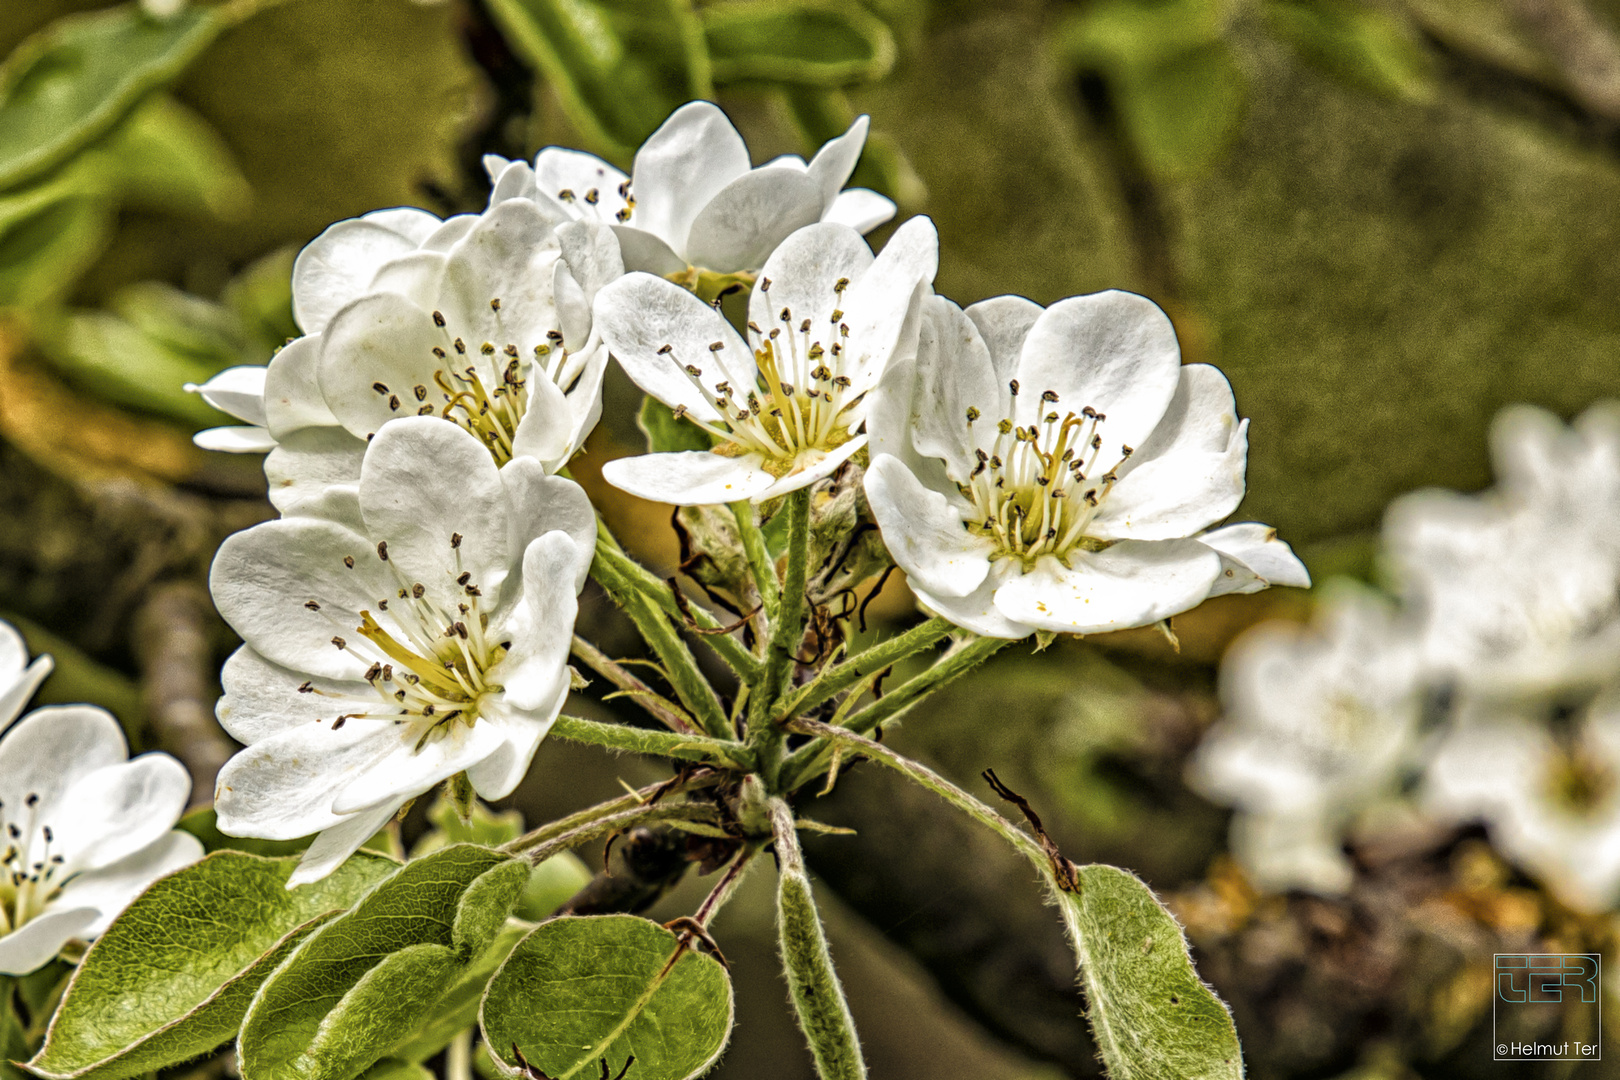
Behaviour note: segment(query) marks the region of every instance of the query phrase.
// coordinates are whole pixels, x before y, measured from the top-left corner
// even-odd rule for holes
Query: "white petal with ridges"
[[[674,453],[661,453],[616,459],[605,464],[602,471],[603,478],[620,489],[648,500],[676,505],[694,505],[719,504],[754,498],[774,485],[777,479],[763,468],[764,460],[758,453],[731,457],[707,451],[689,451]]]
[[[62,907],[42,914],[11,933],[0,937],[0,974],[21,975],[34,971],[51,961],[68,941],[85,933],[96,923],[100,913],[95,907],[68,908]]]
[[[822,221],[845,225],[864,235],[893,218],[897,209],[893,201],[874,191],[862,188],[854,188],[840,192],[823,214]]]
[[[254,426],[231,426],[206,429],[193,434],[193,442],[200,448],[217,452],[238,453],[265,453],[275,448],[278,442],[265,428]]]
[[[273,356],[267,366],[264,391],[264,405],[267,428],[279,439],[304,428],[336,426],[338,422],[322,395],[319,382],[320,334],[311,334],[290,342]]]
[[[264,406],[266,367],[262,365],[244,365],[228,368],[219,372],[202,384],[185,383],[184,390],[198,394],[211,406],[256,426],[263,427],[266,423]]]
[[[286,887],[290,889],[322,879],[334,871],[384,827],[407,800],[402,798],[396,803],[384,804],[367,811],[344,818],[337,824],[322,831],[310,845],[289,879]]]
[[[1253,593],[1270,586],[1312,587],[1309,572],[1287,543],[1278,538],[1275,528],[1250,522],[1232,525],[1198,536],[1198,540],[1215,550],[1222,556],[1223,571],[1210,592],[1211,596],[1233,593]]]
[[[854,170],[866,143],[869,127],[869,116],[861,115],[856,118],[845,133],[823,144],[807,166],[808,173],[817,184],[822,208],[830,207]]]
[[[534,461],[514,461],[500,472],[509,508],[507,551],[513,572],[519,572],[525,555],[533,541],[551,531],[559,530],[571,537],[575,545],[576,561],[569,574],[577,594],[587,579],[597,534],[595,511],[583,488],[568,478],[546,475]]]
[[[664,239],[676,252],[684,254],[687,236],[694,218],[720,190],[750,169],[750,158],[741,136],[718,107],[706,101],[694,101],[680,107],[637,150],[633,167],[632,190],[637,202],[633,220],[636,227]]]
[[[871,508],[889,551],[914,585],[940,597],[964,597],[976,591],[989,572],[993,544],[973,536],[964,528],[962,515],[942,493],[925,488],[898,459],[884,454],[873,460],[865,475],[865,488]]]
[[[103,767],[120,764],[127,759],[128,746],[118,721],[104,710],[90,705],[45,706],[28,713],[0,739],[0,802],[9,817],[25,814],[30,797],[34,797],[40,819],[46,824],[63,813],[63,795],[80,778]]]
[[[644,390],[672,407],[684,405],[693,416],[708,423],[720,418],[684,370],[689,364],[703,373],[698,377],[709,389],[726,380],[739,395],[753,387],[756,369],[751,350],[719,313],[679,286],[645,273],[631,273],[600,290],[595,307],[596,328],[630,378]],[[714,343],[723,345],[719,351],[709,350]],[[669,352],[659,352],[668,344]]]
[[[68,872],[112,864],[160,839],[184,812],[191,788],[190,774],[180,762],[165,753],[146,753],[126,762],[107,765],[76,778],[63,792],[62,801],[48,819],[66,857]]]
[[[760,268],[790,233],[820,220],[823,207],[820,187],[811,176],[788,169],[766,167],[742,175],[715,194],[692,221],[684,250],[687,261],[694,265],[721,272],[754,270]]]
[[[333,224],[299,253],[293,269],[293,303],[295,320],[306,333],[320,333],[339,309],[368,291],[374,274],[385,262],[414,251],[440,224],[439,218],[424,211],[402,208]]]
[[[996,592],[995,606],[1010,619],[1049,631],[1083,634],[1100,633],[1148,625],[1187,610],[1202,602],[1221,571],[1220,558],[1214,551],[1193,540],[1122,541],[1101,552],[1071,552],[1072,569],[1051,555],[1039,558],[1033,568],[1011,578]]]

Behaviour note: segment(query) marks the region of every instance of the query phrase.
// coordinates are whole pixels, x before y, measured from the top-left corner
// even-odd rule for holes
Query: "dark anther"
[[[382,561],[388,561],[387,541],[379,541],[377,544],[377,554]]]
[[[453,533],[451,539],[451,545],[452,549],[459,549],[462,541],[462,535],[458,533]]]

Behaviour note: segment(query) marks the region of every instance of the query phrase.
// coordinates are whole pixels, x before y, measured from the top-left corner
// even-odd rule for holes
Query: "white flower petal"
[[[848,460],[866,446],[866,435],[859,435],[829,451],[814,449],[802,451],[795,457],[792,470],[766,489],[750,497],[752,501],[758,503],[808,486],[833,473]]]
[[[215,710],[220,724],[235,740],[249,746],[289,729],[321,719],[328,722],[350,708],[349,701],[374,699],[375,691],[365,682],[314,677],[268,661],[246,644],[237,649],[224,663],[220,677],[224,692]],[[299,686],[310,685],[310,692],[299,692]]]
[[[449,256],[443,251],[416,250],[382,264],[374,277],[366,293],[387,292],[397,293],[422,306],[431,305],[441,289],[448,268]]]
[[[603,478],[620,489],[648,500],[676,505],[713,505],[754,498],[774,485],[777,479],[763,468],[764,460],[758,453],[730,457],[707,451],[690,451],[675,453],[661,453],[616,459],[605,464],[602,471]]]
[[[830,319],[832,312],[852,305],[859,285],[841,295],[835,288],[840,279],[857,284],[876,261],[866,242],[853,230],[837,224],[815,223],[793,232],[771,253],[762,268],[749,302],[749,319],[767,335],[772,329],[781,329],[784,334],[799,334],[799,326],[807,319],[811,325],[808,341],[820,341],[829,347],[837,338],[838,322]],[[791,313],[785,321],[783,311]]]
[[[1003,295],[978,302],[965,309],[965,314],[975,323],[991,355],[997,384],[1002,394],[1000,414],[1008,416],[1006,383],[1017,375],[1018,364],[1028,334],[1045,310],[1038,304],[1021,296]]]
[[[0,740],[0,803],[9,818],[23,814],[32,796],[40,819],[47,824],[61,815],[62,796],[78,779],[105,766],[125,762],[129,750],[120,724],[106,711],[88,704],[39,707],[22,718]]]
[[[569,222],[556,229],[562,260],[584,293],[587,303],[593,303],[598,292],[605,285],[624,276],[626,269],[618,235],[612,227],[584,222]]]
[[[877,192],[862,188],[855,188],[840,192],[823,214],[821,220],[848,226],[863,234],[867,233],[893,218],[897,210],[896,203]]]
[[[211,406],[258,427],[263,427],[266,423],[264,407],[266,367],[262,365],[245,365],[223,369],[202,384],[186,384],[184,389],[198,394]]]
[[[1164,415],[1179,383],[1180,357],[1174,330],[1167,316],[1151,301],[1131,293],[1109,291],[1062,300],[1048,307],[1027,335],[1016,375],[1021,385],[1015,423],[1029,426],[1051,407],[1040,396],[1049,389],[1059,394],[1059,409],[1077,412],[1088,405],[1107,416],[1097,431],[1103,443],[1092,472],[1097,476],[1123,459],[1122,446],[1141,447]]]
[[[491,674],[491,680],[503,685],[507,719],[514,722],[519,714],[527,714],[533,722],[549,725],[556,713],[542,711],[561,704],[557,694],[570,683],[566,668],[577,611],[577,566],[589,556],[565,532],[552,531],[534,540],[528,547],[523,559],[524,603],[527,609],[527,633],[515,638],[510,652]]]
[[[388,756],[371,767],[359,771],[350,778],[335,778],[336,796],[330,806],[339,814],[359,813],[383,805],[397,805],[400,795],[410,798],[424,793],[439,783],[496,753],[504,743],[505,733],[494,725],[476,721],[470,726],[459,723],[444,724],[418,748],[417,724],[390,726],[394,731],[384,739],[394,744]]]
[[[850,326],[849,351],[843,371],[859,386],[874,384],[891,357],[908,355],[914,348],[921,296],[930,291],[938,266],[938,235],[931,220],[922,216],[911,218],[896,230],[861,279],[848,293],[845,322]]]
[[[615,211],[624,202],[618,191],[630,179],[627,175],[606,161],[585,152],[554,146],[541,149],[535,160],[534,172],[537,188],[545,195],[555,199],[566,189],[582,200],[592,188],[597,190],[603,203],[609,203]]]
[[[340,823],[322,831],[309,846],[298,866],[290,876],[286,887],[290,889],[322,879],[332,873],[386,825],[406,800],[402,799],[398,803],[381,805],[371,810],[344,818]]]
[[[634,226],[616,225],[611,227],[620,244],[621,254],[626,272],[641,271],[661,276],[678,273],[687,269],[687,262],[671,248],[663,239],[653,233]]]
[[[553,265],[553,280],[552,297],[557,319],[557,327],[563,335],[564,341],[578,344],[588,340],[592,323],[591,302],[565,262],[559,258]]]
[[[1309,588],[1311,581],[1308,571],[1287,543],[1278,538],[1276,530],[1262,524],[1250,522],[1232,525],[1201,535],[1197,539],[1218,552],[1222,556],[1223,570],[1212,589],[1211,596],[1233,592],[1252,593],[1274,585]]]
[[[534,539],[558,530],[568,535],[575,545],[576,561],[568,574],[576,593],[585,586],[598,533],[595,512],[588,496],[578,484],[564,477],[546,475],[535,462],[515,460],[501,471],[501,480],[508,503],[509,523],[507,550],[513,572],[528,573],[520,567]],[[525,591],[529,588],[525,575]]]
[[[925,488],[897,458],[883,454],[873,460],[865,475],[865,488],[871,508],[889,550],[914,586],[940,597],[965,597],[977,590],[989,572],[993,545],[968,533],[961,514],[942,493]]]
[[[1099,538],[1157,540],[1189,536],[1232,513],[1244,497],[1248,424],[1238,419],[1231,387],[1222,373],[1210,365],[1196,364],[1180,367],[1178,386],[1161,421],[1146,441],[1117,470],[1119,480],[1088,527],[1088,533]]]
[[[54,668],[54,659],[48,654],[38,657],[24,669],[12,676],[8,667],[4,681],[5,689],[0,692],[0,731],[9,727]],[[0,622],[0,628],[12,635],[17,633],[7,624]],[[8,644],[4,636],[0,634],[0,644]],[[16,634],[17,645],[21,645],[22,638]],[[26,650],[21,654],[26,659]]]
[[[683,253],[692,222],[713,197],[730,182],[749,171],[750,161],[743,139],[718,107],[706,101],[694,101],[680,107],[638,148],[633,165],[632,191],[637,201],[634,216],[635,226],[659,237],[678,253]]]
[[[219,452],[236,453],[265,453],[275,448],[278,442],[265,428],[254,426],[233,426],[212,428],[196,432],[193,436],[193,443],[203,449]]]
[[[74,936],[97,938],[123,910],[157,879],[200,860],[206,854],[203,845],[194,835],[181,831],[168,831],[150,844],[114,863],[79,875],[68,882],[53,906],[68,910],[93,909],[99,913],[92,923]]]
[[[869,116],[861,115],[856,118],[845,133],[823,144],[808,165],[807,171],[818,186],[822,207],[830,207],[853,172],[866,142],[869,126]]]
[[[1006,579],[1021,570],[1014,560],[1002,559],[993,563],[987,576],[975,592],[963,597],[936,596],[914,586],[913,591],[923,608],[948,620],[962,628],[983,636],[1020,640],[1035,632],[1034,627],[1009,619],[994,605],[994,595]]]
[[[310,334],[290,342],[273,356],[267,367],[264,394],[264,408],[268,429],[279,439],[304,428],[337,426],[338,422],[321,393],[318,374],[321,334]]]
[[[356,778],[384,769],[396,756],[409,756],[416,724],[396,725],[390,720],[363,718],[349,719],[341,730],[332,731],[330,722],[297,726],[250,746],[233,756],[219,772],[214,798],[219,829],[227,835],[283,840],[297,839],[341,824],[344,818],[331,810],[337,793]],[[400,803],[420,792],[398,788]]]
[[[1259,888],[1278,892],[1296,888],[1327,896],[1343,895],[1354,880],[1354,870],[1343,851],[1340,837],[1319,815],[1303,814],[1280,816],[1240,814],[1233,820],[1231,846],[1235,856]]]
[[[745,173],[716,193],[692,221],[684,250],[689,263],[717,271],[753,270],[763,266],[786,237],[797,229],[819,221],[824,206],[818,181],[808,175],[783,168],[764,168]]]
[[[575,417],[570,402],[563,392],[541,372],[532,372],[528,382],[528,399],[523,416],[512,436],[512,459],[527,458],[538,462],[548,471],[555,471],[566,465],[579,447],[573,440],[575,433]]]
[[[1071,552],[1072,569],[1052,556],[1041,556],[1034,568],[1011,578],[996,592],[995,605],[1008,618],[1040,629],[1077,634],[1100,633],[1148,625],[1192,608],[1206,598],[1222,567],[1218,554],[1194,540],[1122,541],[1100,552]]]
[[[508,571],[506,551],[508,520],[499,472],[485,447],[460,427],[432,417],[402,419],[385,427],[370,444],[362,468],[359,499],[370,536],[388,543],[388,558],[395,572],[411,583],[421,583],[444,611],[454,612],[467,595],[457,578],[470,572],[471,583],[483,591],[486,606],[495,604]]]
[[[488,203],[489,207],[514,198],[534,198],[539,194],[533,167],[526,161],[510,161],[498,155],[488,154],[483,157],[484,166],[492,182],[492,188]]]
[[[402,208],[335,223],[302,250],[295,261],[293,273],[293,303],[295,319],[306,333],[320,333],[338,310],[366,292],[378,268],[390,260],[412,252],[441,224],[438,218],[424,211]]]
[[[513,792],[527,773],[539,745],[548,734],[569,693],[568,680],[563,678],[552,703],[544,709],[538,710],[539,714],[550,718],[541,722],[535,715],[507,709],[503,704],[492,705],[481,712],[480,723],[489,723],[505,731],[506,740],[497,751],[466,770],[468,779],[479,796],[487,800],[503,798]]]
[[[68,941],[85,933],[97,920],[100,912],[92,906],[71,909],[63,908],[46,912],[11,933],[0,938],[0,975],[24,975],[36,970],[52,960]]]
[[[49,819],[55,839],[59,839],[70,871],[112,864],[156,841],[175,824],[185,809],[191,789],[190,775],[181,763],[165,753],[151,752],[125,762],[107,765],[76,778],[63,792],[61,805]]]
[[[457,333],[465,336],[468,349],[477,349],[485,341],[498,347],[514,343],[525,357],[545,339],[545,332],[559,328],[552,293],[553,267],[560,250],[553,226],[532,201],[511,199],[488,210],[451,253],[438,303]]]
[[[672,407],[684,405],[694,417],[710,423],[720,418],[684,369],[690,364],[702,373],[698,378],[709,389],[726,380],[738,394],[754,386],[757,369],[750,349],[719,313],[679,286],[646,273],[631,273],[600,290],[595,306],[596,328],[630,378],[641,388]],[[721,350],[710,352],[711,344],[721,343]]]
[[[414,388],[420,386],[437,401],[442,397],[433,378],[443,365],[431,350],[448,346],[445,333],[434,325],[430,313],[396,292],[366,295],[334,315],[320,342],[319,382],[322,395],[339,423],[360,439],[376,433],[388,420],[413,415],[419,410]]]
[[[379,559],[373,542],[340,524],[318,518],[294,517],[263,523],[228,537],[220,546],[211,569],[210,586],[216,608],[239,636],[267,659],[298,671],[343,680],[357,680],[367,666],[350,652],[334,647],[332,637],[352,637],[361,610],[376,610],[378,599],[392,596],[397,586],[393,575]],[[319,604],[315,611],[305,606],[309,601]]]
[[[264,465],[270,502],[285,515],[332,516],[330,512],[320,508],[323,497],[336,485],[354,486],[358,484],[366,443],[341,427],[310,427],[285,435],[267,457]],[[352,526],[358,526],[358,516],[334,518]]]
[[[952,301],[931,295],[923,300],[923,313],[917,356],[917,406],[911,437],[916,452],[924,457],[943,459],[954,483],[967,483],[978,464],[974,450],[994,443],[999,416],[984,409],[986,403],[1000,400],[1006,393],[997,383],[991,357],[974,323]],[[968,409],[974,409],[979,418],[970,424]]]
[[[442,225],[422,242],[423,250],[447,253],[471,231],[481,219],[483,215],[468,213],[464,213],[445,220]],[[375,284],[372,291],[376,291]]]

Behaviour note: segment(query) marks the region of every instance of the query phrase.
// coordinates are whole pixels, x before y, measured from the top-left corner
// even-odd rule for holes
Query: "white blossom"
[[[918,306],[937,270],[937,236],[928,218],[913,218],[900,228],[877,257],[853,228],[828,222],[807,226],[786,239],[765,264],[751,294],[746,341],[716,310],[673,283],[646,273],[631,273],[600,290],[595,314],[602,336],[633,381],[717,440],[714,450],[651,454],[608,462],[602,475],[614,485],[644,498],[682,505],[713,504],[749,499],[757,502],[806,486],[829,474],[866,444],[866,398],[890,362],[914,351]]]
[[[1142,297],[1119,291],[1066,299],[1046,309],[1019,297],[999,297],[963,310],[943,298],[927,298],[916,360],[892,367],[869,418],[872,460],[864,481],[868,498],[889,550],[923,605],[963,627],[988,636],[1021,638],[1037,630],[1089,634],[1151,624],[1221,593],[1310,583],[1304,567],[1271,529],[1250,523],[1202,533],[1236,508],[1244,493],[1247,421],[1239,422],[1227,380],[1207,364],[1182,366],[1173,329],[1162,311]]]
[[[822,221],[839,223],[864,233],[889,220],[896,209],[889,199],[866,189],[842,190],[861,154],[867,135],[868,117],[858,117],[845,134],[825,144],[809,163],[796,156],[782,156],[753,169],[744,140],[717,105],[698,100],[679,107],[637,151],[630,176],[590,154],[558,147],[542,149],[533,166],[490,154],[483,161],[494,185],[490,205],[512,198],[531,199],[578,220],[612,225],[621,243],[626,268],[670,276],[697,269],[723,274],[758,270],[786,236],[806,225]]]
[[[1346,829],[1362,810],[1390,791],[1413,762],[1424,697],[1417,652],[1388,603],[1368,590],[1343,584],[1326,595],[1310,628],[1284,622],[1265,622],[1240,636],[1223,658],[1220,686],[1224,717],[1209,733],[1189,767],[1189,781],[1204,794],[1238,808],[1232,835],[1232,851],[1258,885],[1269,890],[1300,888],[1331,895],[1346,890],[1353,874],[1341,846]]]
[[[43,707],[12,723],[53,666],[48,655],[29,662],[25,643],[13,627],[0,621],[0,728],[8,729],[0,740],[0,825],[6,850],[0,862],[0,974],[23,975],[48,963],[70,939],[94,939],[152,880],[201,858],[204,848],[194,836],[171,829],[185,808],[191,781],[184,767],[168,754],[148,753],[129,761],[127,743],[116,718],[89,704]]]
[[[1532,697],[1574,686],[1596,687],[1620,670],[1620,409],[1611,403],[1594,406],[1570,429],[1542,410],[1520,405],[1503,411],[1492,428],[1492,448],[1499,484],[1480,496],[1433,490],[1414,493],[1395,501],[1385,518],[1385,540],[1403,596],[1425,625],[1423,649],[1436,675],[1457,680],[1472,693]]]
[[[40,655],[30,662],[26,643],[20,633],[8,623],[0,620],[0,731],[11,724],[53,668],[53,659],[48,655]]]
[[[1555,723],[1548,723],[1546,702],[1504,707],[1500,700],[1469,699],[1434,755],[1426,772],[1425,803],[1433,814],[1458,822],[1482,818],[1495,848],[1536,876],[1567,905],[1588,913],[1610,911],[1620,904],[1620,698],[1612,691]]]
[[[458,426],[422,416],[382,425],[365,453],[351,522],[304,515],[268,522],[226,539],[216,558],[210,582],[217,608],[245,643],[224,668],[219,718],[227,731],[247,746],[220,771],[216,801],[220,829],[232,835],[290,839],[318,833],[291,883],[316,880],[332,871],[411,799],[463,771],[479,796],[496,799],[514,790],[568,694],[571,630],[594,548],[595,518],[584,491],[525,457],[499,470],[485,445]]]

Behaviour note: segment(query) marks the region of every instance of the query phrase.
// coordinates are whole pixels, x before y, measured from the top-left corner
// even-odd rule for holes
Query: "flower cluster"
[[[184,767],[170,755],[153,752],[131,759],[121,724],[104,710],[88,705],[46,706],[17,717],[52,667],[48,655],[29,663],[26,646],[14,627],[0,621],[0,804],[5,850],[0,872],[0,974],[21,976],[50,962],[70,941],[94,939],[155,879],[200,859],[204,848],[194,835],[173,828],[185,807],[192,783]]]
[[[1182,366],[1170,320],[1147,299],[1113,291],[1041,307],[1007,296],[962,309],[934,294],[939,238],[927,217],[904,221],[876,254],[862,236],[895,213],[882,195],[844,188],[865,143],[865,117],[807,161],[789,156],[753,168],[741,137],[713,104],[680,107],[638,152],[629,176],[593,156],[552,146],[530,163],[486,158],[493,189],[485,211],[442,220],[419,209],[389,209],[333,225],[298,256],[293,275],[294,314],[304,332],[262,368],[230,369],[196,390],[248,425],[201,433],[202,446],[261,452],[279,518],[227,540],[212,569],[215,604],[245,643],[224,669],[220,722],[247,747],[221,771],[216,807],[226,833],[288,839],[316,834],[292,883],[326,875],[411,800],[446,780],[491,799],[513,791],[564,703],[575,606],[598,544],[593,509],[565,470],[601,414],[603,373],[610,356],[704,446],[609,461],[602,476],[629,493],[679,506],[729,505],[752,519],[831,476],[862,478],[871,516],[922,604],[969,633],[1014,640],[1039,632],[1091,633],[1156,623],[1220,593],[1309,583],[1303,567],[1271,530],[1251,523],[1218,528],[1243,496],[1247,434],[1224,376],[1206,365]],[[745,288],[750,295],[734,326],[720,298]]]
[[[1620,406],[1596,404],[1570,427],[1542,410],[1516,405],[1498,416],[1491,435],[1498,485],[1479,496],[1426,490],[1397,499],[1386,516],[1383,541],[1398,606],[1363,591],[1330,591],[1311,630],[1267,624],[1251,632],[1228,653],[1221,682],[1228,714],[1200,750],[1191,777],[1207,793],[1239,806],[1233,849],[1262,886],[1332,892],[1347,889],[1353,872],[1341,846],[1345,831],[1374,808],[1401,804],[1400,790],[1416,784],[1416,803],[1403,807],[1445,824],[1484,820],[1497,847],[1577,910],[1604,911],[1620,905]]]

